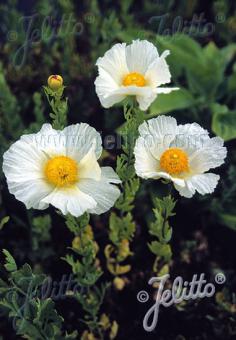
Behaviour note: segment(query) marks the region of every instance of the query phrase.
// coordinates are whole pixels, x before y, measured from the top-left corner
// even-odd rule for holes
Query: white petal
[[[212,173],[205,173],[207,174],[202,174],[194,176],[190,179],[191,182],[193,186],[199,193],[203,195],[205,194],[212,193],[215,189],[217,185],[220,178],[220,176]]]
[[[139,130],[140,135],[144,137],[144,138],[149,135],[153,135],[157,138],[161,138],[161,139],[170,133],[173,138],[175,137],[177,130],[177,123],[175,118],[168,116],[161,115],[156,118],[151,119],[144,123],[140,125]]]
[[[167,179],[180,186],[180,187],[184,187],[185,183],[185,181],[184,180],[180,178],[174,177],[167,173],[159,170],[157,173],[158,178],[162,178]]]
[[[174,185],[176,189],[179,193],[182,196],[187,198],[191,198],[194,194],[195,193],[195,189],[192,185],[191,182],[187,181],[186,181],[184,186],[183,187],[178,185],[179,184],[174,184]]]
[[[176,135],[177,129],[177,123],[175,118],[166,116],[159,116],[149,120],[140,125],[139,130],[140,135],[145,139],[145,143],[150,150],[153,155],[156,159],[160,159],[161,154],[168,148],[170,144],[174,139]]]
[[[16,199],[24,203],[27,209],[33,208],[42,210],[47,208],[48,204],[42,201],[44,198],[52,192],[52,187],[46,183],[47,182],[41,179],[27,180],[26,180],[19,182],[15,182],[10,179],[10,174],[9,177],[8,184],[9,192],[12,194],[16,197]]]
[[[130,72],[137,72],[142,74],[145,75],[146,71],[147,71],[149,66],[153,63],[153,61],[159,57],[157,49],[154,45],[146,40],[136,40],[132,42],[132,44],[126,47],[126,58],[129,71]]]
[[[108,167],[104,167],[100,168],[102,169],[102,178],[107,181],[113,183],[117,184],[121,183],[121,181],[119,177],[113,169],[113,168],[106,166]]]
[[[157,88],[153,91],[157,94],[168,94],[172,92],[173,91],[179,90],[179,88],[177,87],[168,88],[170,87],[166,88],[167,87],[159,87]]]
[[[128,96],[126,95],[141,96],[150,96],[153,92],[151,88],[152,87],[148,87],[130,86],[121,86],[120,88],[114,91],[113,90],[113,94],[119,95],[123,95]]]
[[[121,95],[113,93],[112,93],[105,96],[99,96],[99,101],[100,99],[101,105],[105,108],[109,108],[113,106],[113,105],[118,103],[124,100],[126,96],[125,95]]]
[[[151,92],[149,96],[138,96],[136,97],[137,101],[139,104],[139,106],[140,110],[145,111],[146,111],[155,99],[156,99],[157,95],[153,92]]]
[[[94,128],[89,125],[85,123],[81,123],[79,124],[71,125],[67,127],[62,131],[62,136],[63,134],[66,144],[66,155],[70,157],[79,161],[87,154],[93,145],[95,145],[95,152],[97,159],[101,156],[102,150],[102,140],[100,134]]]
[[[167,64],[165,59],[168,54],[169,56],[169,51],[165,51],[162,55],[154,60],[149,66],[145,74],[145,78],[152,87],[154,88],[167,83],[170,83],[171,79],[171,75],[170,73],[168,64]]]
[[[212,193],[215,189],[220,178],[220,176],[212,173],[208,173],[204,174],[196,175],[190,178],[185,181],[186,187],[182,188],[176,185],[175,186],[176,188],[182,196],[189,198],[191,198],[195,192],[196,191],[202,195]]]
[[[202,128],[199,124],[195,123],[190,124],[180,125],[179,124],[177,131],[176,137],[173,141],[170,146],[180,148],[186,151],[189,157],[190,156],[191,156],[193,152],[200,149],[206,143],[210,140],[208,131]]]
[[[227,150],[223,145],[224,141],[220,138],[218,137],[214,137],[203,142],[203,146],[192,154],[189,160],[190,167],[194,173],[202,173],[208,171],[209,169],[217,167],[224,163],[224,160],[227,154]]]
[[[113,178],[112,180],[117,182],[118,179],[114,177],[111,170],[108,170],[106,166],[105,171],[102,167],[102,177],[100,181],[98,181],[83,179],[79,181],[78,186],[80,190],[87,194],[92,196],[97,203],[96,207],[93,207],[87,211],[96,214],[101,214],[109,210],[113,206],[115,202],[118,198],[120,194],[120,190],[116,186],[109,183],[111,173]],[[106,178],[107,173],[109,176]]]
[[[37,141],[35,137],[39,134],[33,135],[25,135],[11,146],[8,151],[3,154],[3,171],[7,179],[9,191],[19,200],[25,204],[27,208],[44,209],[48,207],[48,204],[41,203],[41,199],[50,193],[52,189],[44,180],[43,167],[48,158],[40,149],[42,140]],[[46,124],[42,127],[46,128],[51,125]]]
[[[153,92],[151,88],[151,87],[126,86],[125,86],[122,86],[117,89],[105,93],[105,91],[104,90],[104,95],[99,96],[100,101],[103,107],[108,108],[117,103],[123,100],[125,97],[130,96],[137,96],[137,100],[141,103],[140,107],[143,111],[147,105],[145,101],[147,100],[149,104],[149,102],[154,100],[156,96]]]
[[[102,69],[101,68],[99,76],[96,78],[95,83],[96,92],[103,107],[108,108],[121,101],[126,97],[123,95],[114,94],[113,92],[117,89],[119,88],[119,87],[111,76],[107,72]]]
[[[117,84],[113,77],[106,71],[105,70],[101,68],[99,71],[99,75],[95,80],[96,91],[98,95],[104,95],[120,87],[120,84]]]
[[[13,144],[3,156],[3,171],[7,179],[9,191],[19,200],[25,204],[27,208],[44,209],[49,205],[41,203],[41,199],[50,193],[52,189],[44,180],[43,167],[47,159],[44,153],[38,150],[32,135],[26,135],[18,141]]]
[[[79,161],[78,168],[79,180],[83,178],[87,178],[93,179],[97,181],[100,180],[101,176],[101,169],[97,161],[96,156],[94,151],[94,147],[92,146],[89,152],[84,156],[80,162]]]
[[[135,165],[135,170],[138,176],[139,176],[146,179],[149,178],[156,178],[158,177],[157,172],[159,161],[156,159],[154,157],[150,151],[150,150],[146,145],[146,141],[143,137],[139,137],[136,141],[135,148],[134,147],[135,162],[134,167]]]
[[[43,124],[42,128],[41,129],[38,133],[34,134],[27,135],[23,135],[20,140],[22,140],[29,144],[34,145],[37,149],[38,151],[42,151],[47,155],[51,157],[55,156],[56,155],[64,155],[66,150],[65,147],[66,144],[65,137],[62,132],[63,131],[54,130],[50,124]]]
[[[144,111],[145,110],[148,108],[155,99],[157,95],[154,93],[151,87],[147,87],[129,86],[123,86],[113,92],[113,94],[125,95],[126,96],[131,95],[136,96],[137,101],[139,104],[139,108]]]
[[[124,77],[125,77],[125,75],[129,73],[129,72],[126,61],[126,44],[124,43],[122,44],[118,44],[114,45],[111,49],[106,52],[105,55],[97,60],[96,65],[97,65],[99,70],[99,74],[102,74],[102,70],[105,70],[115,82],[117,85],[121,85]]]
[[[42,200],[45,203],[52,205],[58,209],[65,215],[69,213],[74,216],[77,217],[81,216],[84,212],[89,211],[89,209],[95,208],[97,204],[93,197],[86,194],[82,192],[79,188],[75,186],[76,187],[64,189],[55,188],[51,194],[50,194]]]
[[[39,179],[44,177],[43,172],[43,166],[47,159],[48,159],[43,152],[39,151],[35,145],[28,143],[23,139],[12,144],[8,151],[5,152],[3,156],[3,170],[6,176],[9,181],[18,182],[29,180]]]
[[[205,129],[201,127],[198,123],[192,123],[190,124],[178,125],[178,134],[181,135],[187,135],[191,137],[197,136],[199,135],[208,136],[209,134],[209,132]]]

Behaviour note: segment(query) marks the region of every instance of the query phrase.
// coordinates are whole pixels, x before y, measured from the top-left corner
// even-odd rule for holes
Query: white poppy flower
[[[145,40],[144,41],[136,40],[132,42],[132,44],[127,46],[125,43],[114,45],[111,49],[106,52],[104,56],[99,58],[96,63],[98,67],[99,75],[95,81],[96,91],[101,103],[103,107],[108,108],[121,101],[127,96],[136,96],[137,101],[141,110],[146,110],[155,99],[159,93],[169,93],[174,90],[178,90],[178,88],[160,87],[158,86],[168,83],[170,83],[171,77],[168,66],[165,60],[169,53],[169,51],[165,51],[160,57],[157,50],[157,49],[153,44]]]
[[[119,189],[111,183],[120,183],[119,178],[111,167],[100,167],[97,161],[101,154],[102,150],[102,143],[101,138],[98,132],[87,124],[82,123],[66,127],[63,131],[54,130],[50,124],[44,124],[39,132],[35,134],[24,135],[10,147],[3,157],[3,170],[7,179],[8,186],[10,193],[14,194],[16,198],[24,203],[27,208],[42,209],[46,209],[50,204],[56,207],[65,215],[69,213],[77,217],[86,212],[97,214],[103,213],[112,207],[120,194]]]
[[[162,178],[167,179],[173,182],[175,187],[182,196],[189,198],[193,196],[196,191],[202,195],[213,192],[219,180],[219,175],[206,172],[213,168],[217,167],[224,163],[227,151],[223,144],[223,140],[218,137],[210,138],[208,132],[202,128],[197,123],[181,125],[177,125],[176,119],[172,117],[160,116],[140,125],[139,130],[140,136],[136,141],[134,152],[135,154],[135,168],[137,175],[145,179],[151,178],[156,179]]]

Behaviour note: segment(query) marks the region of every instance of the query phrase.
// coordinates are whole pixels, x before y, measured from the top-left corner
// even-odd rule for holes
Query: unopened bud
[[[59,75],[51,75],[50,77],[49,75],[48,81],[48,85],[51,90],[56,91],[62,87],[63,85],[63,78]]]

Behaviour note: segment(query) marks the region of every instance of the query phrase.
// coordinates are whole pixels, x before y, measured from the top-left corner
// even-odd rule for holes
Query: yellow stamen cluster
[[[123,85],[126,86],[135,86],[142,87],[146,85],[146,82],[144,76],[142,74],[135,72],[133,72],[126,75],[123,80]]]
[[[163,153],[160,159],[160,168],[171,175],[177,175],[183,172],[187,172],[189,170],[188,157],[186,153],[186,152],[179,148],[170,148]]]
[[[75,184],[78,180],[78,167],[76,162],[72,159],[66,156],[57,156],[55,157],[50,159],[46,164],[44,171],[45,176],[48,182],[58,187],[69,187]]]

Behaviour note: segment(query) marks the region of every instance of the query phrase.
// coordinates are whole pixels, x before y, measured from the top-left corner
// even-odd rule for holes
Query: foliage
[[[157,267],[158,263],[161,260],[168,264],[170,260],[172,255],[170,244],[169,245],[172,235],[172,229],[169,223],[168,219],[176,214],[172,213],[176,203],[171,196],[167,196],[162,199],[158,198],[154,198],[154,208],[153,210],[155,218],[155,221],[150,224],[149,231],[150,235],[154,236],[157,239],[148,244],[149,249],[156,257],[156,259],[153,268],[155,272],[160,270]]]
[[[49,115],[53,120],[53,128],[58,130],[63,129],[66,125],[67,120],[67,116],[66,116],[68,108],[67,107],[67,98],[66,100],[62,100],[63,93],[65,87],[63,86],[56,91],[52,90],[48,86],[44,86],[44,91],[48,101],[51,107],[53,112],[52,111]]]
[[[93,334],[97,334],[101,337],[103,333],[103,329],[99,323],[99,311],[104,299],[105,293],[108,287],[108,284],[102,284],[99,288],[96,284],[102,273],[99,263],[96,257],[98,250],[98,246],[94,239],[93,231],[90,225],[88,225],[89,219],[89,215],[86,213],[79,218],[68,215],[66,219],[66,224],[69,229],[74,235],[75,237],[72,243],[72,255],[67,254],[64,259],[71,267],[75,278],[78,284],[83,288],[80,292],[76,292],[75,297],[82,306],[85,313],[83,320],[87,325],[92,335]]]
[[[122,149],[122,154],[117,159],[117,164],[116,171],[122,182],[122,191],[120,196],[116,203],[115,207],[119,210],[120,216],[118,216],[114,213],[111,213],[109,221],[109,238],[113,245],[108,244],[105,249],[105,254],[107,261],[107,269],[114,275],[119,275],[127,273],[131,270],[131,266],[128,264],[120,264],[124,261],[133,253],[130,250],[130,242],[134,236],[135,226],[131,212],[134,207],[133,203],[140,184],[140,180],[136,175],[134,167],[134,148],[135,142],[138,136],[138,128],[144,119],[143,113],[137,108],[135,106],[133,99],[128,99],[124,105],[124,113],[125,123],[119,132],[123,138]]]
[[[41,287],[45,280],[46,276],[42,274],[34,274],[30,266],[27,263],[18,269],[15,261],[11,254],[5,249],[3,252],[6,258],[4,266],[8,272],[8,277],[7,281],[0,280],[0,305],[1,307],[13,322],[13,326],[17,335],[21,335],[28,339],[40,339],[44,340],[55,339],[61,340],[66,339],[75,339],[77,334],[76,332],[70,335],[67,334],[63,335],[62,326],[63,318],[56,312],[54,303],[51,298],[45,298],[40,297]]]

